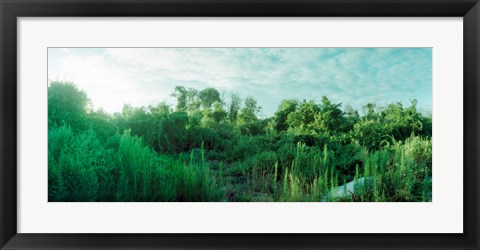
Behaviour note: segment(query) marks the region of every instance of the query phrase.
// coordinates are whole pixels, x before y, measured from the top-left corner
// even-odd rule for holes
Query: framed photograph
[[[379,247],[383,249],[422,248],[478,249],[478,182],[479,42],[480,6],[476,0],[460,1],[431,0],[427,1],[250,1],[48,1],[1,1],[1,160],[0,249],[126,249],[205,248],[239,249],[294,248],[346,249]]]

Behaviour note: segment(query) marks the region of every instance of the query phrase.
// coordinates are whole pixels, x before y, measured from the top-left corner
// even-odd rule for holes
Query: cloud
[[[70,49],[66,48],[60,48],[58,49],[61,53],[69,55],[73,52],[71,52]]]
[[[419,106],[431,107],[432,82],[431,71],[431,49],[401,48],[397,49],[335,48],[117,48],[95,49],[67,48],[57,52],[49,48],[49,77],[57,77],[73,81],[89,95],[95,107],[101,107],[110,112],[119,112],[125,102],[137,106],[145,106],[165,100],[173,104],[174,100],[170,95],[177,84],[196,88],[215,87],[228,98],[232,92],[239,93],[242,97],[251,96],[257,99],[265,115],[272,115],[282,100],[291,98],[319,100],[324,95],[335,101],[351,105],[355,108],[372,101],[384,104],[399,101],[407,104],[413,97],[419,100]]]

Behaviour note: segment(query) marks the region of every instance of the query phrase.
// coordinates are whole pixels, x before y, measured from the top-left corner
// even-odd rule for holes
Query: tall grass
[[[282,192],[279,198],[280,201],[320,201],[329,199],[328,192],[338,187],[338,174],[335,168],[333,152],[329,151],[327,146],[324,146],[322,151],[319,147],[308,147],[302,143],[297,143],[295,150],[295,156],[291,163],[291,167],[286,169],[282,188]]]
[[[202,157],[200,162],[196,162],[192,154],[187,162],[177,157],[161,157],[150,148],[138,137],[132,136],[127,129],[119,138],[118,147],[113,150],[102,145],[91,130],[75,136],[67,125],[49,131],[49,175],[49,201],[111,201],[134,202],[157,201],[219,201],[224,200],[224,195],[217,183],[216,176],[205,159],[203,146],[201,150]]]
[[[404,142],[396,141],[393,145],[382,150],[371,153],[364,161],[365,165],[363,174],[360,176],[358,170],[358,166],[355,178],[356,182],[359,178],[363,177],[363,183],[356,183],[355,194],[361,197],[361,201],[416,201],[418,200],[427,201],[431,200],[431,163],[432,165],[431,153],[432,147],[431,140],[425,139],[418,136],[411,136]]]
[[[354,179],[354,192],[347,191],[346,186],[338,187],[348,182],[335,165],[335,153],[326,146],[308,146],[300,142],[292,146],[287,146],[292,152],[290,160],[274,151],[263,151],[226,168],[221,161],[215,169],[205,157],[205,148],[193,150],[187,156],[159,154],[146,145],[140,137],[132,136],[129,130],[106,141],[101,141],[92,129],[76,134],[66,125],[49,129],[49,187],[48,192],[50,201],[112,201],[135,202],[158,201],[224,201],[228,199],[225,190],[228,176],[232,175],[232,169],[237,169],[246,176],[246,188],[243,192],[244,200],[298,201],[431,201],[431,140],[412,135],[403,142],[399,141],[381,149],[364,154],[360,164],[356,164]]]

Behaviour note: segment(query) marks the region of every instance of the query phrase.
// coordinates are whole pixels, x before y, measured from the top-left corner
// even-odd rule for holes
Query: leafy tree
[[[319,130],[330,132],[344,132],[349,130],[347,122],[342,110],[340,109],[341,105],[340,103],[336,104],[332,103],[327,97],[323,96],[322,98],[321,111],[317,116],[316,114],[316,119],[315,123],[317,124]]]
[[[237,119],[238,113],[240,109],[241,102],[241,98],[236,94],[232,94],[228,109],[228,117],[230,121],[231,122],[235,123]]]
[[[198,93],[198,96],[200,100],[201,104],[204,109],[208,109],[209,108],[216,102],[222,103],[222,101],[220,97],[220,94],[216,89],[212,88],[206,88],[204,89]]]
[[[287,118],[288,120],[288,115],[296,111],[297,108],[299,104],[298,100],[292,99],[288,99],[290,100],[283,100],[275,113],[274,118],[275,116],[275,127],[277,131],[284,131],[288,129]]]
[[[358,122],[360,120],[360,116],[358,112],[359,111],[354,110],[350,105],[346,105],[344,109],[344,117],[345,115],[347,125],[346,126],[346,130],[352,130],[354,126],[354,124]]]
[[[176,97],[177,99],[176,111],[186,111],[187,109],[187,105],[188,99],[187,101],[188,95],[188,91],[185,87],[181,86],[176,86],[174,91],[172,94],[172,96]]]
[[[189,88],[188,91],[187,95],[188,105],[188,113],[190,114],[194,114],[200,112],[201,102],[199,99],[199,91],[193,88]]]
[[[207,124],[215,123],[224,122],[228,114],[227,113],[223,108],[222,104],[218,102],[214,102],[211,108],[205,109],[203,112],[203,123],[206,127],[210,127],[211,126]]]
[[[212,114],[213,118],[216,122],[220,122],[224,121],[227,117],[228,113],[224,110],[222,104],[219,102],[214,102],[213,105],[212,110]]]
[[[417,101],[413,100],[410,107],[404,109],[401,103],[392,104],[388,105],[386,109],[382,111],[381,115],[384,127],[384,133],[389,134],[397,140],[401,140],[403,141],[411,135],[419,135],[423,134],[423,127],[424,121],[421,114],[417,111],[416,107]]]
[[[378,115],[375,109],[376,109],[376,104],[374,103],[368,103],[362,107],[363,109],[364,115],[365,113],[364,119],[372,120],[377,119],[378,119]]]
[[[48,118],[49,126],[59,126],[65,123],[70,125],[75,132],[86,128],[87,124],[86,117],[89,110],[89,100],[85,92],[80,90],[71,82],[64,82],[54,81],[49,84],[48,91]]]
[[[237,122],[240,124],[254,122],[258,120],[257,116],[255,115],[262,109],[259,105],[258,107],[257,101],[252,97],[247,97],[245,100],[245,107],[241,109],[237,119]]]
[[[150,114],[155,117],[158,118],[164,117],[170,113],[171,111],[170,105],[164,102],[160,102],[155,106],[150,106],[148,109]]]
[[[287,117],[287,123],[289,127],[298,132],[314,132],[316,129],[314,124],[316,117],[320,112],[321,110],[319,105],[315,104],[313,100],[307,102],[304,100],[298,107],[295,112],[291,112]]]

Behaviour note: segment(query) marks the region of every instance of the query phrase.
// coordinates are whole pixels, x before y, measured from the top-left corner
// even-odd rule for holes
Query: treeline
[[[262,108],[253,97],[242,98],[234,94],[224,99],[214,87],[198,90],[177,85],[172,94],[177,100],[174,108],[162,102],[155,106],[141,107],[124,106],[122,112],[111,115],[99,110],[92,110],[87,94],[76,87],[73,83],[51,82],[48,88],[48,116],[49,201],[426,201],[431,200],[431,146],[432,116],[419,113],[414,100],[408,108],[396,102],[381,108],[369,103],[363,107],[362,115],[349,107],[342,109],[341,105],[323,97],[320,102],[290,99],[282,101],[273,117],[261,118],[258,114]],[[333,195],[339,186],[355,180],[355,191],[341,196]]]

